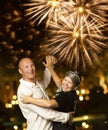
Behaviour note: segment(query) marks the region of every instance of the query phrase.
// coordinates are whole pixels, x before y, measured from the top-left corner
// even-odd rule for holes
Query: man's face
[[[33,82],[35,79],[36,74],[35,71],[35,66],[32,60],[28,58],[24,58],[20,61],[19,66],[19,73],[22,75],[23,79],[28,81]]]

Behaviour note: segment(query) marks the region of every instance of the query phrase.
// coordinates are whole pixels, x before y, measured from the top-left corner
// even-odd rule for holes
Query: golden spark
[[[102,27],[99,25],[95,23],[95,21],[86,22],[88,26],[84,25],[86,24],[83,20],[81,25],[81,19],[74,20],[70,19],[70,21],[69,21],[65,19],[59,19],[58,24],[52,23],[54,22],[50,23],[49,34],[50,34],[48,38],[48,44],[41,46],[45,49],[43,50],[47,50],[47,53],[55,55],[59,58],[57,59],[73,66],[73,68],[78,69],[82,64],[83,69],[85,69],[86,71],[87,66],[93,66],[93,63],[94,61],[99,63],[99,55],[102,51],[102,49],[106,47],[106,46],[107,45],[102,42],[107,39],[103,34],[102,31]]]
[[[68,11],[64,13],[68,13],[64,15],[67,16],[70,18],[79,17],[83,17],[81,18],[85,19],[87,15],[88,19],[85,20],[92,20],[94,21],[95,19],[95,23],[97,23],[101,25],[102,25],[106,24],[104,23],[107,22],[108,12],[107,14],[108,8],[108,1],[106,0],[69,0],[72,1],[72,4],[69,4],[67,10]]]
[[[45,20],[46,24],[46,27],[48,27],[50,23],[50,21],[54,21],[57,22],[57,21],[64,11],[66,10],[67,6],[69,3],[63,0],[34,0],[29,3],[24,4],[24,5],[26,8],[26,16],[29,16],[29,20],[34,20],[32,21],[37,22],[38,20],[38,25],[44,21],[45,19],[46,21]]]
[[[93,66],[94,61],[99,62],[99,55],[107,45],[103,42],[107,39],[104,34],[105,28],[106,25],[107,27],[108,13],[108,0],[34,0],[24,5],[27,7],[27,15],[30,16],[30,19],[38,23],[38,25],[44,22],[46,23],[47,31],[49,32],[48,35],[48,44],[44,45],[46,52],[55,55],[57,55],[59,60],[62,61],[66,62],[68,64],[73,65],[76,69],[82,65],[85,70],[88,65]]]

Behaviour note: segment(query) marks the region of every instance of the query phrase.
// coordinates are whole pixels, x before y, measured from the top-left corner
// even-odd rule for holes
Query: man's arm
[[[49,68],[45,68],[43,75],[43,79],[39,82],[43,88],[44,89],[46,89],[48,86],[51,80],[51,74],[49,70],[47,69]]]
[[[21,95],[21,101],[24,103],[29,104],[33,104],[41,107],[50,108],[57,108],[58,106],[58,104],[56,100],[52,99],[47,99],[43,98],[45,99],[37,98],[33,98],[32,95],[27,96],[23,95]]]
[[[59,76],[57,74],[53,67],[48,67],[48,68],[50,72],[54,82],[55,82],[56,86],[59,87],[61,86],[61,80]]]
[[[40,116],[46,119],[47,120],[49,120],[59,122],[66,123],[70,118],[69,114],[68,113],[58,112],[52,109],[38,107],[38,106],[31,104],[26,104],[25,106],[25,110],[26,108],[30,110],[30,111],[34,111],[33,112],[38,114]]]

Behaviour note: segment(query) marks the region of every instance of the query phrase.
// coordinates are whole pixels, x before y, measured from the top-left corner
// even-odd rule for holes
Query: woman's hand
[[[74,115],[73,117],[74,113],[75,112],[69,112],[69,117],[70,117],[67,123],[70,125],[72,125],[73,119]]]
[[[52,55],[48,55],[47,57],[46,55],[46,63],[44,62],[41,63],[45,64],[43,65],[49,69],[54,67],[54,63],[55,65],[57,63],[57,59],[53,56]]]

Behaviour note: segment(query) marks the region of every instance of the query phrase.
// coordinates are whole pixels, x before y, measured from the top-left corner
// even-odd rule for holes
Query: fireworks
[[[70,2],[66,2],[63,0],[34,0],[29,3],[23,5],[27,8],[26,11],[26,16],[29,16],[29,20],[33,20],[34,22],[38,22],[38,25],[44,21],[45,19],[46,21],[46,27],[48,27],[50,23],[50,21],[52,21],[57,22],[57,21],[61,16],[65,10],[66,10],[69,3]]]
[[[100,31],[98,25],[96,25],[94,21],[92,22],[87,22],[88,26],[87,27],[83,22],[81,27],[79,23],[80,21],[80,19],[77,21],[72,22],[74,21],[68,22],[65,18],[65,21],[59,20],[60,24],[59,22],[58,25],[53,23],[49,25],[52,27],[49,30],[50,37],[49,35],[48,45],[43,45],[44,48],[46,48],[47,52],[51,54],[56,55],[58,56],[58,60],[67,62],[67,64],[73,64],[76,70],[82,63],[82,67],[85,68],[86,68],[86,64],[87,65],[93,66],[93,59],[95,59],[98,63],[99,61],[99,59],[98,54],[103,50],[101,49],[106,47],[106,44],[105,44],[99,41],[102,41],[106,39],[107,38],[103,36],[102,31]]]
[[[93,66],[94,60],[99,63],[99,55],[102,51],[107,45],[103,41],[107,39],[104,34],[104,30],[107,22],[108,13],[107,15],[108,7],[108,1],[106,0],[100,0],[102,1],[96,0],[46,0],[36,0],[26,5],[31,7],[27,10],[31,11],[27,13],[27,15],[31,15],[30,19],[34,19],[34,22],[38,20],[38,24],[41,24],[42,21],[46,21],[46,25],[48,33],[48,39],[47,44],[43,45],[42,47],[46,50],[48,54],[52,54],[57,56],[59,60],[64,62],[64,61],[68,64],[73,65],[76,69],[80,67],[81,65],[85,69],[87,65]]]

